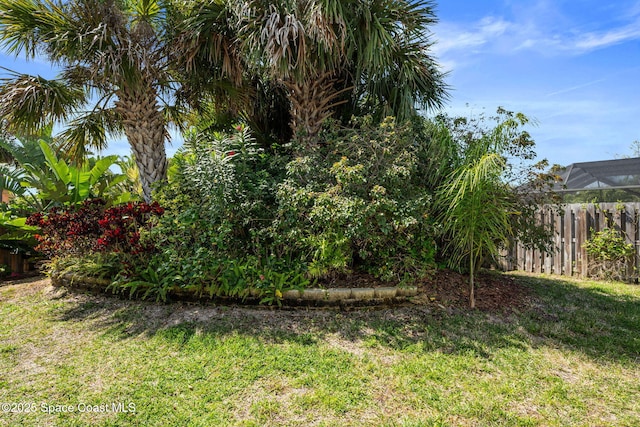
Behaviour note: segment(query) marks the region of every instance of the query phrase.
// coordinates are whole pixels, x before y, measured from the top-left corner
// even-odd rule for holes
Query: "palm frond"
[[[440,70],[435,58],[430,53],[433,44],[429,38],[429,26],[437,22],[432,2],[428,1],[415,2],[374,0],[368,8],[357,9],[352,35],[354,43],[350,50],[354,68],[354,79],[357,85],[355,96],[366,101],[370,108],[382,111],[382,115],[393,115],[402,121],[414,114],[417,107],[432,109],[440,108],[448,98],[449,87],[444,82],[447,74]]]
[[[24,170],[18,167],[10,167],[6,165],[0,165],[0,193],[6,190],[11,193],[19,196],[23,194],[27,190],[21,184],[24,174]]]
[[[0,0],[0,39],[4,48],[9,52],[17,55],[23,53],[29,58],[35,57],[41,47],[42,39],[50,32],[46,30],[42,31],[42,26],[38,18],[38,13],[41,9],[42,3],[26,0]]]
[[[178,105],[169,105],[165,104],[162,110],[166,123],[170,124],[182,132],[187,129],[187,121],[186,114],[185,110]]]
[[[70,159],[80,164],[88,156],[87,148],[92,148],[98,150],[102,150],[106,148],[108,143],[107,138],[109,136],[117,137],[122,135],[122,128],[119,116],[114,107],[109,109],[97,109],[78,116],[69,122],[68,127],[58,136],[61,141],[60,147]]]
[[[51,60],[56,62],[72,56],[87,55],[95,51],[90,46],[95,46],[100,32],[100,20],[96,13],[81,13],[87,9],[87,2],[66,2],[47,0],[0,0],[0,39],[6,50],[17,55],[23,53],[29,58],[44,54]]]
[[[86,103],[86,94],[83,88],[63,80],[49,80],[42,77],[16,73],[10,70],[4,69],[12,74],[12,78],[0,78],[0,117],[8,122],[8,130],[18,134],[23,133],[34,133],[53,122],[68,120],[75,111]]]
[[[511,234],[509,217],[510,205],[505,185],[499,179],[505,167],[505,159],[496,152],[487,152],[480,158],[459,166],[450,176],[449,181],[440,188],[438,196],[441,211],[440,222],[443,226],[443,232],[451,236],[447,249],[451,255],[452,265],[460,267],[466,258],[471,257],[475,265],[485,254],[497,254],[497,244],[507,241]]]
[[[243,61],[243,56],[236,41],[236,32],[231,23],[231,16],[232,12],[225,1],[212,0],[204,2],[187,1],[183,6],[186,15],[179,19],[176,28],[177,36],[172,51],[177,60],[176,64],[182,64],[187,75],[207,74],[218,79],[228,79],[233,85],[238,86],[243,82],[245,65]]]

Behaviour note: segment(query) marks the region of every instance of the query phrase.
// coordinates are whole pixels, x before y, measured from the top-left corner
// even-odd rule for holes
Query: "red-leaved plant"
[[[81,205],[62,208],[54,208],[46,213],[34,213],[27,220],[27,224],[39,227],[41,232],[35,236],[39,243],[35,249],[49,257],[88,253],[88,251],[99,252],[118,252],[135,255],[143,252],[154,251],[152,245],[141,245],[140,240],[140,229],[150,226],[150,218],[154,216],[161,216],[165,210],[156,202],[149,204],[141,202],[130,203],[105,209],[105,202],[100,199],[85,200]]]

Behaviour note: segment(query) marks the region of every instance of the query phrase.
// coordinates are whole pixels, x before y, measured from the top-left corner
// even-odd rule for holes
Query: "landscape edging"
[[[295,306],[367,306],[405,302],[417,295],[417,286],[412,286],[402,287],[354,288],[311,288],[303,290],[289,290],[282,293],[281,304]],[[57,287],[66,287],[104,293],[111,280],[70,273],[59,274],[55,272],[50,275],[52,286]],[[208,295],[182,294],[178,292],[170,292],[169,295],[179,301],[202,302],[219,302],[238,303],[250,305],[258,304],[261,298],[257,293],[251,291],[248,297],[212,297]]]

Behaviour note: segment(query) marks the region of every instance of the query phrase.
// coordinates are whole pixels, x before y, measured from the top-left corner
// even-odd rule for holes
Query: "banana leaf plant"
[[[33,247],[37,244],[34,234],[38,232],[38,227],[26,225],[26,217],[16,217],[9,212],[0,212],[0,248],[12,250],[24,253],[29,253]]]
[[[113,194],[110,190],[127,180],[127,176],[123,174],[116,175],[110,172],[110,167],[118,162],[120,156],[112,155],[85,162],[81,167],[70,164],[63,158],[58,158],[49,145],[41,139],[40,146],[46,160],[46,164],[49,170],[44,171],[37,169],[32,170],[27,179],[23,180],[23,185],[37,189],[42,200],[64,204],[75,204],[92,197],[102,197]],[[131,193],[124,193],[110,198],[111,203],[115,204],[131,200]]]
[[[41,138],[35,143],[26,139],[19,144],[12,141],[0,140],[0,146],[10,153],[14,161],[0,166],[0,190],[6,190],[21,199],[30,211],[46,211],[52,207],[79,203],[89,198],[99,197],[107,200],[108,204],[116,204],[126,202],[133,198],[132,194],[126,191],[122,191],[123,185],[129,178],[126,174],[113,172],[110,168],[118,163],[121,157],[114,155],[98,158],[89,158],[81,164],[75,164],[57,155],[49,142]]]

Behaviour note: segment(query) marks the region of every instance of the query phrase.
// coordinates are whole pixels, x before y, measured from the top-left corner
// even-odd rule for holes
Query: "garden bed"
[[[367,306],[384,304],[403,303],[417,295],[417,286],[353,287],[334,287],[325,288],[311,288],[303,290],[289,290],[282,293],[281,303],[288,306],[315,306],[319,307],[330,306]],[[257,289],[248,289],[247,295],[240,297],[229,297],[211,296],[207,293],[197,294],[179,289],[175,289],[168,292],[168,299],[172,301],[184,301],[205,303],[210,302],[226,304],[238,304],[255,305],[259,304],[263,297]],[[52,274],[52,284],[57,287],[61,286],[95,292],[104,292],[110,283],[108,279],[95,278],[69,274]]]
[[[321,288],[310,288],[303,291],[291,290],[283,292],[280,303],[284,306],[293,307],[364,307],[409,304],[414,305],[434,305],[443,308],[465,309],[469,306],[468,295],[468,276],[448,270],[438,270],[429,277],[417,282],[415,286],[393,286],[362,274],[353,275],[351,282],[347,275],[334,280],[320,282]],[[490,311],[498,311],[518,309],[526,305],[529,294],[528,289],[518,285],[513,277],[495,272],[489,272],[478,276],[476,280],[476,305],[479,310]],[[261,298],[256,290],[250,290],[246,297],[218,297],[205,294],[200,295],[177,289],[169,292],[169,301],[178,301],[235,305],[260,305]],[[99,293],[104,293],[110,280],[69,274],[60,275],[52,274],[52,286],[62,287]]]

